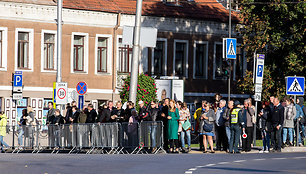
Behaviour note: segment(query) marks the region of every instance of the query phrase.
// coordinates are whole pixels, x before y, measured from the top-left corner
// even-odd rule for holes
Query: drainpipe
[[[116,62],[117,58],[116,60],[117,53],[116,48],[118,43],[117,42],[117,30],[119,29],[120,25],[121,17],[121,13],[118,13],[117,18],[116,24],[114,28],[113,29],[113,45],[112,43],[113,47],[113,59],[112,64],[113,62],[112,71],[112,92],[113,90],[112,95],[112,101],[114,101],[114,96],[116,85],[116,73],[117,75],[116,68]]]

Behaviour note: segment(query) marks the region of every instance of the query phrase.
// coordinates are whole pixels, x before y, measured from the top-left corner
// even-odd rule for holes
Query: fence
[[[37,153],[50,151],[52,153],[66,152],[69,153],[78,153],[82,152],[89,153],[106,153],[110,154],[131,153],[146,153],[150,152],[155,153],[162,151],[163,141],[163,126],[162,122],[151,122],[131,123],[127,123],[112,123],[90,124],[51,125],[45,126],[46,125],[28,126],[14,126],[0,127],[0,131],[5,130],[7,135],[2,138],[12,150],[13,153],[17,153],[25,151],[29,151],[33,153]]]

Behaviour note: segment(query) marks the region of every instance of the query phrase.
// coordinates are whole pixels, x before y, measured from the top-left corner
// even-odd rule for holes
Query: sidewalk
[[[306,152],[306,146],[302,146],[304,147],[284,147],[286,148],[282,149],[282,152],[287,153],[302,152]],[[253,147],[251,152],[241,152],[241,154],[258,153],[261,149],[261,147]],[[198,150],[200,149],[198,148],[192,148],[190,152],[188,153],[193,154],[203,154],[203,152]],[[215,151],[216,154],[224,154],[227,152],[223,151]],[[208,151],[209,153],[209,150]]]

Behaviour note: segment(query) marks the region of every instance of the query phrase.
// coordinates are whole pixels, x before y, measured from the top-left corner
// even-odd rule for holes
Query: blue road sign
[[[257,77],[263,77],[263,65],[258,65],[257,70]]]
[[[79,82],[76,87],[76,89],[79,95],[84,95],[87,91],[87,84],[84,82]]]
[[[303,77],[286,77],[286,94],[289,95],[304,95],[305,87],[305,78]]]
[[[84,105],[84,96],[83,95],[79,95],[78,100],[78,107],[79,109],[83,109]]]
[[[22,71],[16,71],[14,74],[14,82],[13,86],[16,87],[22,87]]]
[[[229,59],[236,59],[236,49],[237,43],[235,38],[226,38],[226,58]]]

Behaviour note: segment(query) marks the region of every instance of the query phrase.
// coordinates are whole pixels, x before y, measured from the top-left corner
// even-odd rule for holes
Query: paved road
[[[187,154],[175,154],[145,155],[85,155],[49,154],[0,154],[0,174],[71,174],[69,173],[77,174],[94,174],[98,173],[131,174],[179,174],[190,173],[194,174],[207,173],[218,173],[222,174],[227,173],[244,173],[242,174],[251,173],[306,173],[306,153],[273,153],[268,154]]]

